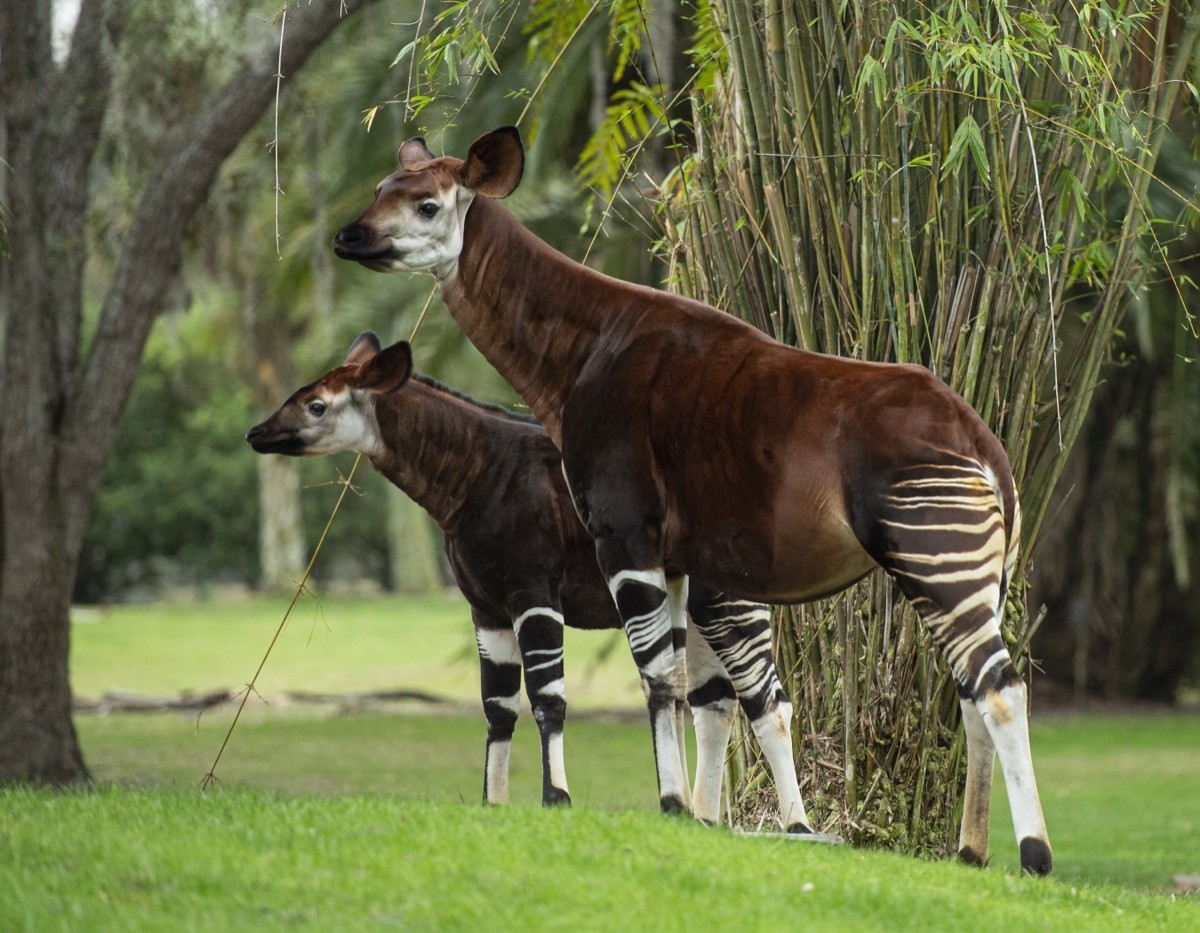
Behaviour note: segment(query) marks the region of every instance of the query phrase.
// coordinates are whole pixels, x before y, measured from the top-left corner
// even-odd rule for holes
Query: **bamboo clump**
[[[1006,445],[1020,492],[1024,517],[1023,551],[1002,629],[1022,669],[1033,629],[1021,582],[1069,448],[1079,432],[1130,292],[1141,282],[1144,252],[1155,248],[1144,207],[1162,135],[1200,26],[1195,7],[1186,11],[1174,45],[1163,38],[1172,11],[1159,3],[1122,11],[1058,1],[1038,11],[958,0],[932,8],[916,3],[714,0],[697,8],[698,33],[716,38],[692,54],[720,62],[711,85],[691,91],[693,151],[663,185],[664,246],[674,287],[734,312],[784,342],[822,353],[927,365],[974,406]],[[834,599],[777,612],[777,662],[796,709],[794,734],[803,787],[817,823],[856,840],[935,854],[953,850],[965,763],[954,688],[919,621],[888,578],[879,573]],[[731,756],[734,818],[757,825],[772,806],[764,770],[743,730]],[[1125,78],[1136,55],[1150,58],[1151,86],[1130,91]],[[1058,339],[1065,322],[1071,324],[1071,343]]]

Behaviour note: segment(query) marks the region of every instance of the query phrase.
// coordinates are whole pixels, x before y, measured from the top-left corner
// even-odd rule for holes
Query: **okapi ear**
[[[524,166],[524,152],[519,132],[515,126],[504,126],[482,136],[471,145],[464,163],[458,171],[458,183],[478,195],[490,198],[503,198],[512,193],[520,183]]]
[[[352,344],[342,365],[347,366],[353,365],[360,366],[367,362],[381,351],[381,344],[376,334],[372,331],[364,331]]]
[[[397,155],[398,161],[402,168],[406,168],[415,163],[433,160],[435,156],[429,150],[423,137],[418,136],[405,141],[398,150]]]
[[[411,348],[408,342],[401,341],[381,351],[361,367],[357,377],[358,387],[379,394],[390,394],[400,389],[407,381],[411,374],[413,366]]]

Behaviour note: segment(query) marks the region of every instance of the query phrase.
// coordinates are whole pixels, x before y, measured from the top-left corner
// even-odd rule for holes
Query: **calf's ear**
[[[388,394],[399,390],[410,377],[412,370],[412,354],[410,345],[406,341],[401,341],[379,352],[361,366],[356,379],[357,387],[379,394]]]
[[[503,198],[512,193],[520,183],[524,166],[524,152],[519,132],[515,126],[505,126],[483,135],[472,144],[465,160],[457,172],[459,184],[479,195],[490,198]]]
[[[381,344],[376,334],[369,330],[362,333],[352,344],[342,365],[346,366],[353,365],[360,366],[368,361],[380,352]]]

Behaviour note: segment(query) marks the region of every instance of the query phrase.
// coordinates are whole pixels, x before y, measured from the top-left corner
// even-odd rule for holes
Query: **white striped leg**
[[[719,823],[725,760],[735,715],[736,693],[722,663],[694,624],[687,629],[688,701],[691,707],[695,730],[697,750],[696,774],[693,795],[693,814],[697,819],[713,824]]]
[[[995,746],[982,716],[970,698],[961,696],[960,701],[967,748],[967,773],[963,814],[958,850],[960,858],[969,864],[986,865],[989,857],[989,817],[995,755]]]
[[[506,804],[509,799],[509,767],[512,737],[519,710],[519,694],[521,678],[520,655],[516,636],[511,628],[485,628],[476,615],[476,638],[480,656],[482,698],[488,733],[485,766],[483,799],[486,804]]]
[[[788,832],[811,833],[812,829],[799,790],[790,730],[792,707],[778,679],[774,663],[769,620],[770,608],[758,603],[715,594],[703,610],[693,606],[693,620],[724,666],[760,745],[776,785],[781,823]]]
[[[681,765],[676,720],[676,702],[684,693],[685,670],[676,666],[672,619],[683,610],[681,605],[673,611],[667,580],[662,568],[648,570],[621,570],[609,576],[608,583],[624,625],[634,659],[639,669],[650,716],[661,806],[664,812],[688,811],[686,801],[690,795]],[[677,599],[680,587],[674,586]]]
[[[1052,856],[1035,778],[1030,747],[1026,706],[1027,696],[1024,684],[1018,681],[988,693],[975,701],[999,755],[1009,799],[1015,833],[1019,843],[1022,870],[1031,874],[1044,875],[1051,873]]]
[[[514,626],[524,667],[526,689],[534,717],[538,725],[542,747],[543,779],[542,805],[570,805],[563,750],[563,735],[566,707],[563,661],[563,615],[554,605],[530,607],[515,615]]]

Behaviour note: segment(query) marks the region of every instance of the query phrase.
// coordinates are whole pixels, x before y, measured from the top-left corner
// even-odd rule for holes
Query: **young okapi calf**
[[[684,783],[676,756],[662,753],[676,742],[670,704],[682,688],[682,671],[669,634],[683,616],[685,574],[763,602],[800,602],[841,591],[879,564],[896,579],[945,652],[959,689],[969,753],[960,854],[968,862],[986,863],[989,802],[995,754],[1000,753],[1024,870],[1047,875],[1052,860],[1029,749],[1025,689],[1000,636],[1001,609],[1018,548],[1020,513],[1008,460],[999,442],[969,405],[924,368],[844,360],[787,347],[732,316],[697,301],[609,278],[570,260],[536,238],[494,200],[512,193],[522,177],[524,158],[518,131],[506,126],[477,139],[464,159],[434,156],[418,138],[399,149],[400,169],[377,185],[374,203],[335,237],[335,253],[381,272],[431,272],[462,331],[524,398],[560,449],[573,501],[596,541],[598,560],[617,602],[645,681],[657,743],[660,792],[665,807],[677,804]]]
[[[542,740],[544,805],[570,802],[561,741],[566,708],[563,668],[563,623],[584,629],[619,629],[623,626],[596,561],[595,545],[577,516],[563,477],[560,454],[535,420],[474,401],[412,372],[411,351],[405,342],[384,349],[369,331],[355,341],[342,365],[294,393],[275,414],[249,431],[246,438],[257,452],[297,456],[327,454],[349,449],[363,453],[385,477],[426,510],[440,527],[455,579],[471,607],[480,657],[483,703],[488,729],[484,784],[485,803],[507,802],[509,759],[522,675]],[[696,797],[719,809],[723,759],[736,693],[758,732],[770,735],[790,714],[771,659],[767,608],[694,587],[688,608],[703,629],[718,633],[733,620],[745,617],[758,639],[744,639],[732,680],[710,647],[692,634],[688,655],[691,703],[700,740]],[[805,820],[789,747],[787,757],[774,759],[784,825]]]

